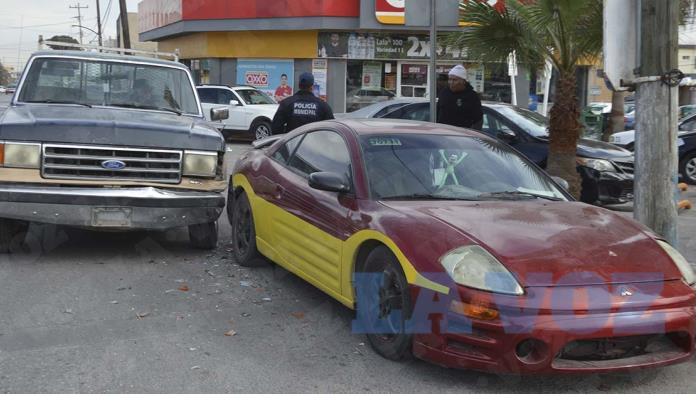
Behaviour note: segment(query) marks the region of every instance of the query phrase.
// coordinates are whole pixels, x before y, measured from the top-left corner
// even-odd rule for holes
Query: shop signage
[[[378,21],[383,24],[404,25],[406,20],[406,0],[375,0],[375,16]],[[505,8],[505,0],[476,0],[482,2],[486,2],[500,12],[504,12]],[[460,4],[468,0],[460,0]]]
[[[328,79],[327,75],[328,71],[328,65],[326,59],[313,59],[312,64],[312,73],[313,73],[315,82],[313,91],[315,95],[325,101],[327,100],[327,83]]]
[[[289,94],[292,94],[292,82],[294,79],[294,60],[259,59],[249,60],[239,59],[237,63],[237,79],[236,83],[242,85],[250,85],[272,96],[277,96],[276,91],[282,86],[282,76],[286,75],[291,88],[284,87],[290,90]]]
[[[414,35],[379,33],[374,34],[348,33],[327,33],[319,33],[318,42],[318,53],[320,57],[330,57],[356,59],[428,59],[430,55],[430,42],[427,35]],[[437,51],[437,59],[442,60],[465,60],[467,56],[466,51],[459,48],[438,46]]]
[[[382,87],[382,63],[367,62],[363,64],[362,89],[376,89]]]

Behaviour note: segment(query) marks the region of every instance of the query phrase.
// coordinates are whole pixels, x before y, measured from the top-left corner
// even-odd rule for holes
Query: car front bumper
[[[447,316],[445,325],[441,319],[435,323],[433,333],[414,335],[413,352],[415,356],[442,366],[505,374],[572,374],[605,373],[660,367],[687,361],[694,355],[696,339],[696,292],[691,294],[656,300],[646,309],[628,307],[624,310],[584,311],[579,315],[575,313],[552,313],[547,310],[532,314],[528,308],[516,307],[513,318],[490,321],[469,320],[450,311]],[[610,355],[635,338],[645,338],[653,341],[643,354]],[[467,328],[454,333],[444,327],[459,319],[467,322],[458,326]],[[522,344],[531,340],[535,345],[535,350],[526,355],[520,353]],[[680,283],[673,283],[664,288],[668,292],[684,285]],[[596,346],[596,354],[588,351],[586,346]],[[582,358],[572,354],[579,351],[587,353]],[[689,293],[681,287],[679,294]]]
[[[44,223],[101,229],[128,230],[162,230],[175,227],[212,222],[218,219],[225,205],[225,196],[219,192],[176,191],[152,187],[130,188],[62,187],[29,186],[12,184],[0,185],[0,217]]]
[[[634,178],[633,174],[628,174],[620,172],[600,172],[593,169],[582,166],[577,166],[582,179],[582,189],[580,201],[593,204],[597,202],[604,204],[621,204],[629,202],[633,200],[633,186]]]

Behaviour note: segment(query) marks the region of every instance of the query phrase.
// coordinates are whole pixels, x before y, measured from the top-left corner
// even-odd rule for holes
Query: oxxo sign
[[[269,87],[269,76],[268,72],[262,71],[247,71],[245,74],[245,78],[246,84],[256,87]]]

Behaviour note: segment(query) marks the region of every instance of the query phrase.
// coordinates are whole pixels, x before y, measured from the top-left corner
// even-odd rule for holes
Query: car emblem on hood
[[[120,170],[126,167],[126,163],[122,161],[116,160],[106,160],[101,163],[102,167],[106,169],[115,170]]]
[[[621,287],[619,292],[621,297],[628,297],[633,295],[634,294],[632,290],[627,287]]]

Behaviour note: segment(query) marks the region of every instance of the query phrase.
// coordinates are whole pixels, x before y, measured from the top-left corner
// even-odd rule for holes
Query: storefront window
[[[396,86],[397,72],[396,63],[392,62],[376,61],[360,61],[355,60],[348,61],[346,81],[346,112],[352,112],[366,106],[374,103],[391,99],[396,96]]]
[[[400,95],[403,97],[425,97],[428,90],[427,81],[428,83],[428,66],[421,64],[413,64],[405,63],[401,65],[401,78]]]

